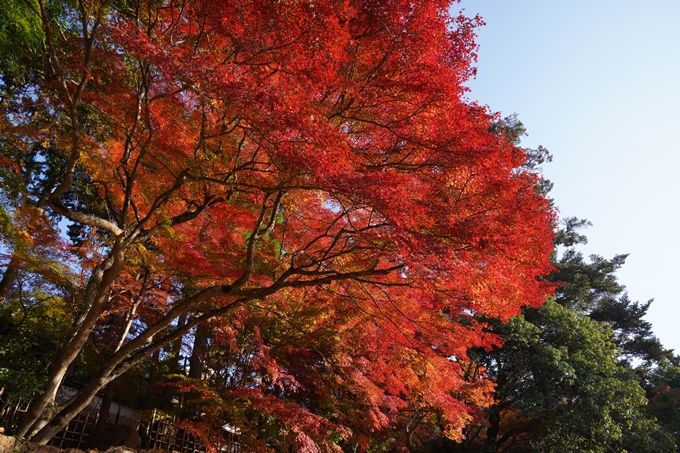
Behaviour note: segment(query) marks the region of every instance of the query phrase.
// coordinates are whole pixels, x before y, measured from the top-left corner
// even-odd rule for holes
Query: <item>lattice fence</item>
[[[142,449],[162,449],[170,452],[189,453],[205,453],[206,449],[202,441],[181,428],[177,420],[167,420],[157,419],[155,410],[149,423],[143,423],[144,429],[140,430],[142,441]],[[85,450],[89,448],[91,441],[91,436],[98,419],[98,411],[90,409],[82,412],[72,420],[66,428],[58,433],[48,444],[61,448],[74,448]],[[23,399],[16,401],[4,400],[0,397],[0,426],[4,427],[6,431],[11,431],[19,419],[26,411],[30,401]],[[223,431],[220,436],[216,436],[214,442],[217,450],[226,453],[242,453],[242,446],[239,441],[239,435],[233,432]]]
[[[97,414],[91,411],[84,411],[74,418],[65,429],[61,431],[51,440],[49,444],[62,448],[70,448],[87,449],[93,429],[97,419]],[[19,399],[18,401],[4,400],[0,400],[0,426],[4,427],[6,432],[11,432],[20,418],[26,411],[31,400],[26,399]]]
[[[58,433],[48,444],[61,448],[75,448],[85,450],[90,446],[91,435],[97,422],[98,416],[97,412],[85,410],[74,417],[66,428]]]
[[[183,453],[202,453],[207,451],[202,441],[190,434],[184,429],[178,426],[178,420],[156,420],[154,412],[146,430],[146,437],[142,443],[142,448],[151,449],[162,449],[168,451]],[[238,435],[234,433],[224,431],[222,435],[214,437],[214,443],[217,450],[226,453],[241,453],[242,450]]]
[[[26,411],[31,400],[21,399],[14,401],[0,398],[0,425],[1,427],[5,428],[5,431],[10,431],[19,419]],[[0,397],[2,396],[2,389],[0,389]]]

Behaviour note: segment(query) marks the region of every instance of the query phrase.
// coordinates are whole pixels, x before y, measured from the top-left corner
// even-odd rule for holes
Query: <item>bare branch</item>
[[[116,236],[121,236],[125,231],[113,223],[105,219],[74,210],[64,206],[56,200],[51,200],[49,205],[56,213],[76,222],[103,229],[112,233]]]

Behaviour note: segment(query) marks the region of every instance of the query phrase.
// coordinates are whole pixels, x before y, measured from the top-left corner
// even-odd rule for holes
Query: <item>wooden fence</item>
[[[97,412],[89,409],[80,413],[70,422],[68,426],[57,434],[48,444],[61,448],[75,448],[86,450],[89,446],[93,430],[97,420]],[[18,420],[27,410],[30,400],[24,399],[20,399],[16,401],[0,400],[0,426],[4,427],[6,432],[12,432],[15,427]]]
[[[87,450],[90,446],[91,436],[98,419],[98,412],[90,410],[85,410],[72,419],[68,426],[57,434],[48,444],[64,449],[71,448],[75,448],[83,450]]]
[[[15,425],[21,415],[27,411],[30,400],[22,399],[15,401],[2,398],[2,388],[0,388],[0,427],[4,427],[7,432]]]
[[[202,441],[189,433],[186,429],[180,428],[178,420],[172,420],[156,419],[156,411],[154,411],[150,421],[146,427],[146,438],[142,438],[142,448],[151,449],[162,449],[168,451],[183,453],[202,453],[207,451]],[[228,453],[241,453],[242,449],[239,440],[239,436],[235,433],[222,430],[220,434],[212,437],[211,442],[215,447],[217,451]]]
[[[151,418],[147,423],[141,422],[142,427],[139,431],[142,442],[141,449],[162,449],[170,452],[189,453],[206,453],[206,448],[202,441],[181,428],[178,420],[171,420],[157,419],[155,409]],[[91,436],[98,419],[98,411],[90,408],[77,415],[64,430],[60,431],[48,444],[61,448],[74,448],[86,450],[91,446]],[[10,401],[0,399],[0,426],[4,427],[6,431],[11,432],[20,416],[25,413],[30,402],[29,400]],[[222,430],[220,434],[213,437],[212,442],[218,451],[226,453],[243,453],[238,434]]]

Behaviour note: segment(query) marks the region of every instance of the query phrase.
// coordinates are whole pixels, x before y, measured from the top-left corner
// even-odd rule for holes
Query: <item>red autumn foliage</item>
[[[243,385],[225,388],[222,397],[268,413],[291,430],[299,448],[331,447],[331,430],[365,448],[372,433],[401,425],[410,434],[424,418],[433,417],[456,439],[474,407],[485,403],[487,382],[465,383],[455,358],[464,358],[469,347],[494,343],[474,316],[511,317],[523,306],[540,306],[551,287],[540,279],[549,272],[553,214],[545,197],[536,189],[537,175],[522,168],[526,155],[491,127],[498,119],[485,108],[465,100],[463,83],[473,74],[475,17],[451,16],[449,1],[274,1],[194,0],[181,2],[124,2],[116,8],[90,1],[71,13],[82,26],[79,35],[52,36],[50,75],[41,88],[56,112],[49,152],[61,156],[62,165],[40,199],[46,208],[98,234],[99,241],[81,264],[92,271],[77,328],[53,370],[45,394],[21,427],[28,436],[42,443],[100,387],[211,318],[216,339],[228,352],[247,339],[252,355],[245,363],[251,372]],[[88,387],[56,416],[40,414],[68,365],[107,312],[117,319],[127,311],[140,319],[125,344],[106,359]],[[261,311],[293,321],[304,310],[302,334],[285,337]],[[335,399],[333,414],[311,407],[324,397]],[[156,283],[153,291],[144,288],[143,274]],[[314,354],[322,342],[328,357]]]

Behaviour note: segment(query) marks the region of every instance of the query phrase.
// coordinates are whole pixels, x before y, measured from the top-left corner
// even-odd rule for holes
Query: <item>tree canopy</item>
[[[489,401],[487,377],[465,380],[462,365],[471,347],[492,347],[498,337],[485,331],[484,316],[507,320],[526,306],[539,307],[554,286],[543,278],[550,272],[554,213],[526,154],[487,109],[465,100],[463,83],[474,73],[474,29],[481,20],[452,14],[450,2],[429,0],[286,2],[236,0],[36,2],[25,2],[27,35],[43,40],[42,55],[30,67],[31,73],[3,98],[0,115],[4,272],[0,304],[11,315],[59,300],[66,319],[39,394],[20,423],[18,434],[44,444],[92,399],[99,389],[201,328],[209,329],[205,341],[224,345],[225,356],[212,358],[216,371],[223,368],[221,398],[233,398],[267,413],[293,435],[296,448],[333,448],[347,441],[366,449],[370,442],[344,412],[368,421],[366,429],[380,430],[402,424],[409,437],[420,418],[434,418],[450,438],[459,439],[472,413]],[[98,353],[83,390],[58,407],[54,396],[69,367],[93,343]],[[323,378],[334,379],[340,389],[309,396],[310,382]],[[229,366],[229,353],[248,351],[242,368]],[[227,384],[240,372],[239,386]],[[5,45],[2,59],[13,62]],[[59,231],[68,227],[70,243]],[[43,298],[32,282],[41,282]]]
[[[517,452],[573,452],[578,451],[601,452],[613,451],[628,452],[677,452],[674,440],[644,412],[647,404],[644,391],[633,371],[618,362],[618,352],[607,327],[585,316],[558,304],[552,299],[539,309],[529,309],[506,324],[498,324],[495,330],[502,333],[506,343],[487,352],[479,351],[468,365],[470,372],[486,372],[495,379],[494,402],[486,412],[482,423],[467,427],[468,438],[459,446],[461,451]]]

